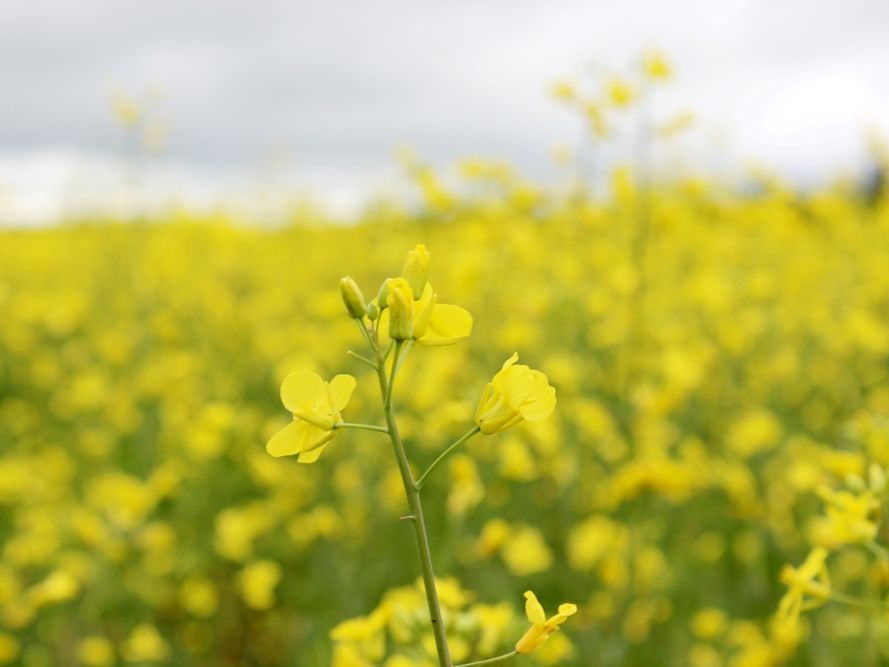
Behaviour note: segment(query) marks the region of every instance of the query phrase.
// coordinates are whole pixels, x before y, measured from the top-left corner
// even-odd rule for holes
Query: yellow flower
[[[610,100],[613,105],[619,107],[625,107],[631,104],[634,98],[634,92],[631,86],[625,81],[619,78],[613,77],[608,84],[607,92]]]
[[[437,297],[430,283],[426,283],[419,299],[413,301],[411,287],[405,278],[394,278],[387,281],[388,287],[386,299],[387,309],[380,315],[380,332],[385,336],[401,340],[412,338],[420,345],[429,346],[440,346],[452,344],[471,333],[473,322],[471,314],[459,306],[437,303]]]
[[[537,649],[554,633],[558,630],[560,625],[566,621],[568,617],[576,613],[577,606],[570,603],[564,603],[559,606],[558,613],[547,619],[543,608],[532,591],[526,591],[524,595],[526,599],[526,616],[532,625],[516,645],[516,651],[520,653],[528,653]]]
[[[407,253],[403,269],[402,274],[410,287],[414,298],[419,299],[423,292],[427,283],[430,261],[430,255],[424,244],[418,244],[415,248]]]
[[[348,404],[357,382],[351,375],[337,375],[328,383],[315,373],[300,371],[287,376],[281,386],[281,398],[285,407],[293,413],[294,419],[290,424],[273,436],[267,445],[267,452],[275,457],[298,454],[300,463],[311,463],[317,460],[324,448],[333,437],[336,425],[342,422],[340,412]]]
[[[115,660],[115,651],[114,646],[107,638],[100,636],[88,636],[79,641],[76,646],[76,652],[79,663],[91,667],[103,667],[114,664]]]
[[[652,49],[643,56],[643,70],[646,76],[653,80],[666,80],[670,78],[672,73],[670,65],[662,53],[658,50]]]
[[[386,653],[386,640],[385,631],[388,614],[385,610],[379,608],[367,616],[345,620],[331,630],[330,637],[337,643],[334,667],[351,667],[355,665],[368,666],[378,663]]]
[[[525,365],[515,365],[519,355],[515,353],[504,363],[502,368],[486,386],[476,411],[475,420],[483,433],[490,434],[507,429],[523,420],[538,421],[548,418],[556,406],[556,391],[548,383],[547,377],[539,371],[533,370]]]
[[[127,662],[161,662],[168,658],[170,651],[169,645],[154,626],[149,624],[141,624],[134,628],[123,644],[121,653]]]
[[[403,278],[397,278],[390,281],[386,301],[389,314],[389,324],[388,333],[391,338],[397,340],[404,340],[414,337],[415,324],[414,317],[416,311],[418,324],[426,321],[428,312],[434,307],[434,303],[417,304],[418,308],[415,308],[412,291],[409,283]]]
[[[271,608],[275,603],[275,590],[280,582],[282,575],[280,564],[270,560],[259,560],[248,565],[238,573],[239,591],[246,605],[252,609],[263,610]]]
[[[879,514],[879,502],[870,491],[864,491],[857,495],[847,491],[835,491],[826,487],[820,487],[817,492],[826,505],[826,516],[820,517],[813,522],[811,529],[813,542],[828,549],[834,549],[845,544],[867,543],[875,538],[878,532]]]
[[[179,589],[179,600],[183,608],[193,615],[204,618],[211,616],[216,612],[219,604],[219,596],[212,582],[207,579],[197,577],[186,580]]]
[[[560,101],[567,102],[574,101],[577,97],[577,92],[575,86],[571,83],[567,81],[558,81],[551,87],[551,95],[556,99]]]
[[[825,549],[818,547],[811,551],[801,566],[797,568],[787,565],[781,570],[780,581],[789,587],[779,604],[778,614],[781,619],[795,623],[798,619],[801,612],[819,607],[825,603],[830,596],[831,587],[828,572],[826,566],[826,560],[828,553]]]
[[[501,555],[508,569],[517,576],[523,576],[546,571],[551,567],[553,558],[552,553],[539,530],[530,526],[519,525],[511,531],[501,548]]]

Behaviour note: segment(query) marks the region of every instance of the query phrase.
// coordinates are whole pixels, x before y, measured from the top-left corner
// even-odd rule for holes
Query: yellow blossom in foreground
[[[507,429],[523,420],[539,421],[548,418],[556,406],[556,395],[555,388],[551,387],[545,375],[524,365],[517,365],[518,354],[514,353],[504,364],[502,368],[486,386],[476,411],[475,420],[482,433],[491,434]]]
[[[564,603],[559,606],[558,613],[547,619],[543,608],[532,591],[526,591],[524,595],[526,599],[526,616],[532,625],[521,639],[516,643],[516,651],[520,653],[529,653],[541,646],[570,616],[576,613],[577,606],[570,603]]]
[[[413,297],[416,299],[420,298],[427,284],[430,261],[430,254],[424,244],[418,244],[415,248],[407,253],[402,273],[403,277],[408,283],[411,289]]]
[[[825,549],[819,547],[813,549],[798,569],[786,564],[780,575],[780,581],[790,587],[780,602],[778,612],[779,618],[792,623],[797,621],[801,612],[819,607],[829,599],[831,589],[829,575],[826,566],[826,560],[828,553]]]
[[[467,310],[455,305],[438,303],[436,295],[430,283],[426,283],[419,298],[415,300],[409,282],[404,278],[394,278],[387,281],[386,309],[380,315],[380,333],[384,339],[388,337],[401,340],[414,339],[420,346],[439,346],[450,345],[470,335],[473,324],[472,316]]]
[[[340,413],[348,403],[355,388],[356,380],[350,375],[337,375],[328,383],[315,373],[302,371],[292,373],[285,378],[281,388],[281,399],[286,408],[292,412],[294,419],[290,424],[273,436],[267,445],[267,451],[275,457],[299,454],[299,463],[311,463],[316,461],[325,447],[333,437],[333,430],[342,420]]]

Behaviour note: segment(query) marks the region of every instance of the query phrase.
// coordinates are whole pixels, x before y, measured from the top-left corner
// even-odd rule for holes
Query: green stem
[[[464,663],[455,667],[473,667],[491,664],[503,661],[517,655],[517,651],[512,651],[512,652],[491,658],[469,663]]]
[[[334,425],[334,429],[357,429],[385,433],[390,433],[387,427],[366,424],[342,422]]]
[[[359,319],[354,319],[355,322],[364,339],[372,350],[376,352],[377,348],[373,338],[370,334],[366,325],[363,320]]]
[[[363,362],[376,370],[376,363],[364,356],[356,353],[350,350],[348,350],[346,354],[351,356]]]
[[[427,478],[439,464],[445,460],[453,451],[476,434],[480,432],[480,426],[475,426],[441,453],[420,477],[416,482],[416,487],[418,490],[422,488]]]
[[[889,605],[878,600],[863,600],[838,592],[831,592],[828,599],[841,604],[862,609],[877,610],[889,610]]]
[[[393,359],[391,363],[391,369],[388,381],[387,390],[384,394],[385,407],[387,408],[391,407],[392,395],[394,389],[395,379],[400,366],[399,359],[404,341],[398,339],[395,343]],[[380,363],[381,368],[384,367],[384,363]]]
[[[385,399],[384,409],[389,435],[397,461],[410,511],[410,518],[414,526],[428,607],[440,667],[454,667],[451,659],[437,591],[430,548],[419,492],[416,487],[397,425],[391,400],[392,388],[401,343],[396,343],[396,351],[391,379],[388,379],[378,350],[377,355],[379,361],[377,371],[381,395]]]

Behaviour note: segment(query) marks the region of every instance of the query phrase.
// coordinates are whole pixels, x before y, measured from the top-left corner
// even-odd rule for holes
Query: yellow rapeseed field
[[[533,588],[547,611],[570,599],[580,611],[521,664],[767,667],[784,664],[878,664],[889,655],[887,536],[881,514],[889,454],[889,200],[865,201],[841,185],[805,196],[769,182],[741,197],[702,181],[643,191],[621,170],[608,197],[556,196],[475,165],[476,195],[458,196],[425,175],[426,204],[417,211],[383,207],[346,227],[302,219],[278,230],[239,227],[222,219],[176,217],[144,223],[76,224],[0,236],[0,665],[308,665],[418,667],[435,664],[432,640],[398,473],[384,438],[359,430],[343,432],[312,466],[268,455],[265,444],[290,418],[279,402],[278,385],[292,371],[355,376],[347,421],[380,423],[373,370],[351,355],[364,344],[340,301],[338,280],[348,273],[371,295],[417,242],[432,251],[431,275],[441,302],[459,304],[474,317],[472,334],[462,345],[415,349],[399,380],[398,415],[410,458],[423,466],[470,426],[485,384],[515,350],[557,389],[559,402],[551,417],[467,442],[423,489],[453,660],[481,659],[510,649],[525,631],[522,592]]]

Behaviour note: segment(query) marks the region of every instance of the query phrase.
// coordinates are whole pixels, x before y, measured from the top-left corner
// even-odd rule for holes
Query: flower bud
[[[389,284],[391,279],[386,278],[381,285],[375,298],[375,302],[380,311],[385,310],[388,306],[388,298],[390,291],[390,286]]]
[[[407,253],[403,269],[402,274],[409,284],[414,299],[420,299],[427,281],[429,271],[430,255],[424,244],[417,244],[415,248]]]
[[[347,276],[340,280],[339,284],[342,298],[350,317],[354,319],[361,319],[366,313],[367,309],[364,297],[357,283],[351,277]]]
[[[372,321],[376,320],[380,314],[380,309],[376,301],[374,299],[367,307],[367,317]]]
[[[387,303],[390,310],[389,335],[393,340],[405,340],[413,337],[413,307],[414,303],[409,285],[402,279],[390,280]]]

